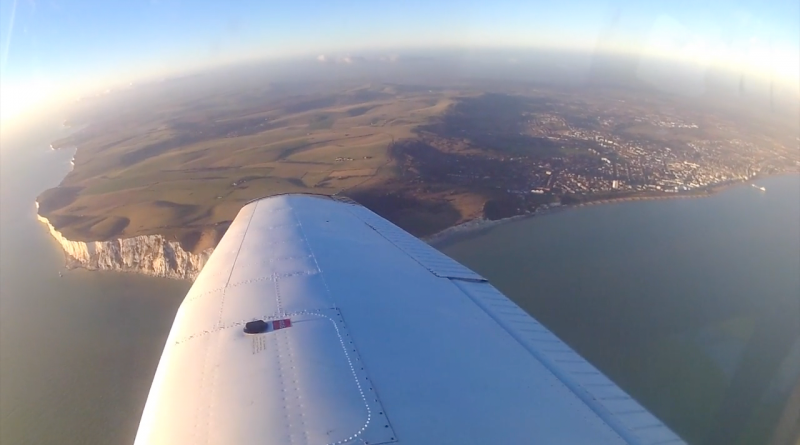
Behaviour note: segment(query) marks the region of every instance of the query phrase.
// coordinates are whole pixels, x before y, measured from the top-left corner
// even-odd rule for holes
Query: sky
[[[701,71],[715,66],[800,87],[800,3],[796,0],[667,0],[563,1],[347,0],[238,1],[170,0],[111,1],[105,0],[0,0],[0,121],[4,121],[39,110],[54,100],[66,99],[153,76],[161,76],[244,60],[275,57],[314,57],[333,54],[345,55],[368,51],[443,48],[521,48],[617,52],[691,63]]]

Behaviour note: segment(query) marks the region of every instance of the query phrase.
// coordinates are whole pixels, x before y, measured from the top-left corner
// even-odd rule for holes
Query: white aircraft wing
[[[306,444],[310,445],[373,444],[683,444],[682,440],[611,381],[480,276],[360,205],[317,196],[283,195],[250,202],[239,213],[181,305],[161,358],[136,437],[136,444]]]

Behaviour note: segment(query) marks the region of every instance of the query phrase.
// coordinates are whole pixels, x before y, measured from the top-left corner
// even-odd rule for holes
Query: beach
[[[493,220],[482,218],[477,218],[448,228],[422,239],[435,247],[442,247],[471,236],[488,231],[501,225],[534,217],[549,215],[562,210],[600,205],[629,202],[663,200],[705,198],[711,197],[725,190],[741,186],[746,186],[756,181],[783,176],[800,174],[800,171],[792,171],[727,183],[714,185],[695,191],[680,193],[671,193],[663,192],[659,195],[652,195],[630,196],[597,200],[567,205],[552,205],[538,209],[534,212]]]

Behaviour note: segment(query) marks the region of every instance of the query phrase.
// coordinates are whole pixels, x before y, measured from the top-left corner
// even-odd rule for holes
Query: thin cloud
[[[369,60],[362,56],[347,55],[343,56],[334,56],[320,55],[315,58],[318,62],[326,64],[353,64],[366,62]]]
[[[343,63],[349,64],[365,62],[366,60],[367,59],[361,56],[355,56],[347,55],[341,59]]]
[[[17,0],[14,0],[12,6],[9,24],[9,28],[8,35],[5,47],[3,48],[2,59],[2,63],[0,63],[0,70],[4,70],[7,64],[7,62],[13,35],[15,20],[17,5]]]
[[[380,57],[378,60],[382,62],[386,62],[393,63],[399,61],[400,57],[400,56],[396,54],[392,54],[392,55]]]

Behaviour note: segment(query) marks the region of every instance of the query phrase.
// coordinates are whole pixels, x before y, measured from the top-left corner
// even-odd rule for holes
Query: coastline
[[[39,205],[36,201],[36,219],[46,226],[50,235],[59,245],[65,257],[65,265],[66,269],[83,268],[89,270],[99,270],[138,273],[151,276],[194,281],[213,252],[213,247],[196,254],[183,250],[178,242],[165,239],[162,235],[147,235],[104,241],[92,241],[86,242],[69,240],[51,224],[49,220],[38,213]]]
[[[47,227],[49,234],[59,245],[65,259],[65,266],[67,270],[78,268],[95,271],[100,270],[142,274],[152,276],[193,281],[200,272],[212,253],[213,247],[196,254],[185,251],[177,241],[169,241],[161,235],[143,235],[127,238],[121,238],[103,241],[74,241],[67,238],[44,216],[39,213],[39,202],[35,201],[36,219]],[[49,148],[54,152],[65,150],[70,154],[69,167],[65,175],[74,170],[78,147],[74,145],[61,146],[57,147],[51,144]],[[73,129],[73,133],[80,130]]]
[[[789,171],[775,174],[756,177],[745,180],[709,186],[700,192],[684,193],[675,193],[647,196],[631,196],[598,200],[566,205],[560,205],[531,213],[521,214],[495,220],[490,220],[483,218],[476,218],[448,228],[421,239],[434,247],[440,248],[464,239],[483,233],[501,225],[530,218],[550,215],[561,211],[591,206],[625,202],[701,198],[712,197],[721,192],[735,187],[748,185],[756,181],[783,176],[794,175],[800,175],[800,171]]]
[[[38,213],[39,203],[36,202],[36,219],[46,225],[51,235],[60,245],[65,255],[67,268],[84,268],[90,270],[110,270],[137,273],[160,277],[194,280],[200,272],[213,251],[213,247],[196,254],[184,251],[177,242],[167,240],[161,235],[142,235],[105,241],[82,242],[69,240],[51,224],[49,220]],[[629,196],[603,199],[566,205],[556,204],[532,212],[494,220],[490,220],[482,217],[473,219],[445,229],[422,239],[426,243],[438,248],[490,230],[501,225],[534,217],[545,216],[568,209],[623,202],[674,199],[701,198],[710,197],[730,188],[773,177],[800,174],[800,171],[791,171],[713,185],[687,193],[672,193],[662,192],[658,195]],[[66,149],[74,149],[69,171],[73,170],[78,146],[56,147],[50,146],[51,150],[56,151]]]

